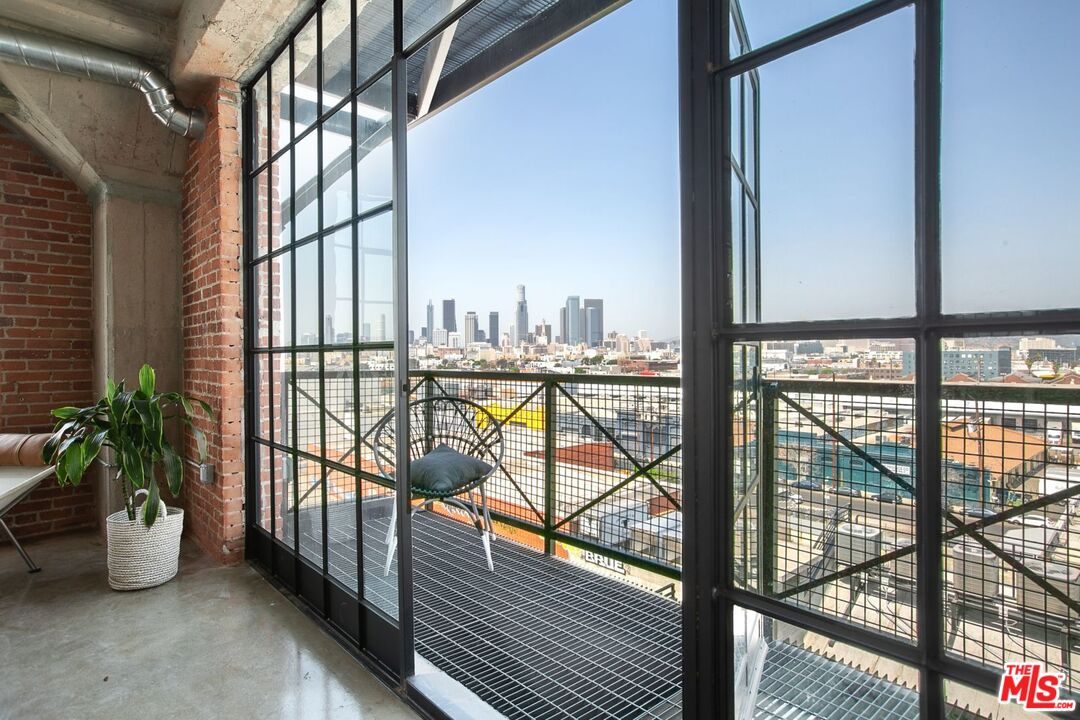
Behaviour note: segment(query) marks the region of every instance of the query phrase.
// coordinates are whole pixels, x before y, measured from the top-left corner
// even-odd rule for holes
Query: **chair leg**
[[[391,496],[393,501],[392,504],[392,513],[390,523],[385,538],[385,543],[389,545],[393,536],[394,536],[396,528],[397,506],[396,496]]]
[[[485,553],[489,571],[494,571],[493,563],[490,546],[491,538],[493,534],[491,531],[490,518],[487,511],[486,495],[481,484],[480,489],[483,511],[480,510],[477,506],[473,492],[469,491],[468,496],[473,508],[473,513],[477,529],[480,534]]]
[[[484,548],[489,571],[494,572],[493,560],[492,559],[490,543],[490,535],[486,532],[482,534],[482,541]]]
[[[386,560],[384,568],[384,577],[388,576],[390,571],[397,545],[396,531],[392,536],[388,544],[387,551]]]
[[[387,533],[386,539],[387,551],[384,569],[384,577],[389,575],[390,570],[396,550],[397,540],[396,529],[397,507],[396,497],[393,497],[394,501],[390,524]]]
[[[491,541],[495,541],[497,538],[490,515],[486,491],[483,483],[480,483],[479,490],[481,497],[481,505],[484,517],[486,528]]]
[[[10,529],[2,519],[0,519],[0,526],[4,531],[15,548],[29,568],[28,573],[34,573],[38,572],[42,569],[35,564],[15,537]]]

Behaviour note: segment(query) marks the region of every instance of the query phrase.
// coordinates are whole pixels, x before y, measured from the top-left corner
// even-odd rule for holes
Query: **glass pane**
[[[740,9],[749,43],[748,47],[743,48],[744,52],[784,38],[860,5],[864,0],[744,0],[740,3],[732,1],[733,9]]]
[[[733,317],[735,322],[745,322],[745,278],[744,274],[745,262],[745,241],[743,231],[743,186],[736,172],[732,172],[731,212],[730,219],[731,226],[732,260],[731,277]]]
[[[323,418],[326,431],[326,459],[345,465],[355,466],[354,446],[355,442],[355,430],[354,426],[355,404],[353,378],[354,372],[353,350],[343,350],[324,354],[323,358],[324,388]]]
[[[903,378],[905,353],[914,351],[913,339],[767,341],[762,348],[762,382],[758,413],[762,453],[752,444],[742,455],[759,455],[757,584],[761,593],[912,643],[917,637],[915,602],[915,497],[916,469],[914,383]]]
[[[297,293],[295,299],[296,324],[295,329],[297,345],[311,345],[320,343],[321,324],[319,317],[319,301],[317,289],[319,287],[318,242],[309,242],[295,250],[296,282]]]
[[[730,92],[731,110],[730,114],[731,130],[730,142],[732,159],[733,163],[741,167],[743,163],[742,143],[743,138],[742,123],[744,115],[742,94],[743,76],[739,76],[730,79]]]
[[[293,415],[293,396],[294,390],[291,379],[292,363],[290,353],[274,353],[270,355],[269,381],[272,385],[271,391],[273,400],[272,414],[273,436],[269,438],[286,447],[295,447],[293,434],[295,421]]]
[[[255,346],[261,348],[268,347],[270,343],[270,326],[272,311],[270,305],[271,295],[273,291],[270,285],[270,273],[271,261],[265,261],[257,264],[254,269],[255,299]]]
[[[1080,614],[1080,571],[1076,564],[1077,535],[1073,521],[1080,499],[1080,388],[1070,384],[1077,355],[1077,336],[946,338],[941,348],[943,389],[941,442],[944,507],[943,563],[946,574],[946,651],[1000,672],[1007,662],[1040,662],[1048,672],[1065,673],[1064,689],[1080,695],[1080,680],[1073,671],[1080,649],[1073,637]],[[976,529],[964,527],[977,521],[986,526]]]
[[[757,233],[757,219],[759,212],[748,194],[744,196],[745,250],[745,267],[744,271],[746,302],[746,322],[759,322],[758,278],[760,273],[758,258],[759,239]]]
[[[273,512],[272,497],[271,458],[270,448],[257,444],[253,444],[252,456],[249,461],[253,463],[256,475],[255,510],[256,524],[269,532],[271,531],[271,519]]]
[[[761,487],[758,481],[760,476],[758,422],[758,396],[759,349],[753,345],[736,345],[733,351],[733,386],[732,461],[734,465],[733,477],[734,579],[739,586],[758,590],[757,530],[760,518]]]
[[[744,146],[742,167],[751,191],[755,191],[756,179],[756,120],[757,116],[756,105],[756,73],[751,72],[745,78],[743,108],[743,128]]]
[[[360,213],[388,202],[392,199],[392,178],[391,99],[392,84],[389,73],[381,78],[359,96],[356,102],[357,128],[357,166]]]
[[[295,225],[295,239],[300,240],[313,234],[319,229],[319,215],[320,199],[318,193],[319,160],[318,155],[318,132],[311,132],[297,143],[293,152],[294,160],[295,178],[292,208]]]
[[[323,305],[324,309],[323,344],[349,344],[353,342],[353,288],[352,227],[346,227],[323,239]]]
[[[753,718],[805,718],[847,720],[870,718],[915,719],[919,717],[919,671],[914,667],[881,657],[875,653],[737,606],[733,610],[735,717],[741,720]]]
[[[360,287],[359,313],[361,341],[372,342],[392,341],[394,317],[393,310],[393,258],[391,249],[392,243],[392,211],[387,211],[359,223],[359,237],[358,272]]]
[[[761,318],[765,322],[908,316],[914,314],[914,110],[913,103],[914,11],[909,7],[759,68],[760,144],[759,180],[761,252]]]
[[[357,392],[359,400],[355,414],[358,430],[362,438],[359,448],[359,469],[365,476],[360,488],[363,501],[365,596],[374,605],[393,617],[397,617],[396,553],[386,574],[387,541],[386,537],[393,501],[393,485],[386,478],[392,471],[394,445],[383,441],[380,458],[376,458],[375,445],[384,438],[376,437],[377,426],[394,408],[393,363],[393,351],[361,351],[356,374]]]
[[[270,225],[270,250],[274,250],[293,242],[291,217],[292,206],[291,195],[292,189],[291,180],[292,176],[291,151],[286,150],[271,166],[271,182],[268,209]]]
[[[322,510],[324,505],[323,490],[325,467],[319,463],[300,456],[298,476],[299,507],[298,529],[300,545],[300,555],[317,565],[321,565],[323,558],[323,519]]]
[[[252,135],[255,147],[255,167],[261,166],[267,160],[268,139],[267,126],[268,120],[268,76],[264,73],[252,85],[251,105],[252,111]]]
[[[295,478],[295,459],[293,455],[275,450],[271,450],[271,455],[273,466],[275,492],[273,496],[275,520],[275,536],[291,547],[295,534],[295,520],[293,510],[297,496]]]
[[[319,367],[320,357],[318,353],[301,353],[297,355],[296,380],[296,424],[298,449],[315,456],[323,456],[319,378]],[[322,520],[324,468],[321,463],[301,456],[299,460],[298,481],[299,532],[301,555],[318,564],[322,562]]]
[[[322,457],[321,404],[321,396],[319,380],[319,354],[313,352],[297,353],[295,375],[297,450]],[[312,479],[318,475],[312,470]]]
[[[285,48],[281,54],[274,60],[270,72],[270,82],[271,122],[269,131],[270,154],[275,154],[291,141],[291,121],[292,117],[290,81],[289,49]]]
[[[352,114],[349,107],[345,107],[329,118],[322,127],[322,145],[323,227],[331,227],[354,216],[353,205],[351,134]]]
[[[1020,4],[999,0],[948,0],[944,5],[941,209],[942,307],[948,314],[1080,307],[1080,288],[1074,271],[1080,264],[1080,216],[1075,209],[1080,194],[1080,133],[1076,132],[1080,110],[1080,85],[1077,81],[1078,55],[1075,45],[1075,29],[1080,23],[1080,4],[1064,1]]]
[[[351,67],[352,47],[351,0],[327,0],[321,8],[322,28],[322,107],[325,112],[336,106],[347,96],[352,87]]]
[[[252,189],[254,200],[254,222],[253,229],[255,245],[255,257],[260,257],[266,254],[268,250],[269,235],[271,231],[270,226],[272,211],[277,209],[276,198],[268,197],[269,186],[271,171],[263,169],[252,181]]]
[[[317,18],[313,15],[293,41],[293,64],[294,72],[293,107],[294,135],[298,135],[306,128],[313,124],[319,114],[318,96],[319,92],[317,65],[318,48],[317,35]]]
[[[357,81],[362,84],[390,62],[393,49],[393,0],[368,0],[368,2],[357,3]]]
[[[253,381],[256,404],[254,422],[251,432],[255,436],[262,439],[271,440],[274,436],[273,431],[274,413],[275,409],[272,394],[272,384],[271,369],[272,359],[270,354],[261,353],[255,356],[255,376]]]
[[[285,253],[274,257],[270,261],[270,293],[272,332],[273,333],[271,343],[273,347],[288,347],[293,345],[292,311],[292,257],[290,253]]]

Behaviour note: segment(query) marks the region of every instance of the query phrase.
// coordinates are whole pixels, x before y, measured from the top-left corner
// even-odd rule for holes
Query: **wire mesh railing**
[[[533,534],[549,553],[559,541],[677,579],[682,563],[681,504],[681,398],[678,378],[459,372],[414,372],[416,397],[446,396],[459,397],[479,403],[502,428],[504,451],[503,462],[486,486],[493,518]]]
[[[458,397],[478,403],[501,428],[505,452],[497,471],[485,484],[492,518],[522,533],[515,537],[552,553],[560,542],[597,555],[600,563],[628,563],[673,579],[679,578],[682,559],[681,510],[681,398],[678,378],[459,372],[419,372],[410,374],[413,399],[441,396]],[[295,428],[276,433],[298,448],[294,489],[278,505],[285,526],[295,506],[304,511],[300,518],[319,517],[318,509],[327,504],[355,502],[359,486],[362,500],[392,494],[394,481],[383,476],[375,459],[374,432],[393,409],[393,376],[389,370],[358,371],[324,368],[284,372],[280,416],[294,418]],[[301,552],[316,554],[320,547],[314,542],[301,544]],[[318,535],[314,528],[299,527],[300,534]]]
[[[1080,690],[1080,674],[1075,669],[1080,613],[1080,549],[1074,529],[1080,497],[1080,389],[1064,387],[976,383],[945,383],[941,399],[942,547],[946,594],[941,600],[946,619],[948,653],[997,669],[1006,661],[1037,660],[1065,675],[1067,690]],[[783,379],[759,383],[761,433],[736,450],[736,456],[760,456],[762,481],[738,507],[756,518],[757,567],[739,580],[746,586],[827,615],[915,643],[918,632],[915,614],[917,458],[913,383],[804,381]],[[736,529],[746,519],[735,516]]]

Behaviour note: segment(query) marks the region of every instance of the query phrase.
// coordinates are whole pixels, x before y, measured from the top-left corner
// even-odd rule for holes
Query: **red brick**
[[[0,407],[4,409],[0,432],[46,432],[52,429],[51,409],[64,405],[84,405],[92,403],[91,347],[92,343],[91,306],[91,207],[74,183],[49,166],[47,161],[18,135],[0,125],[0,351]],[[76,528],[94,527],[96,516],[92,486],[88,483],[78,488],[60,488],[50,478],[5,516],[19,539],[48,535]]]

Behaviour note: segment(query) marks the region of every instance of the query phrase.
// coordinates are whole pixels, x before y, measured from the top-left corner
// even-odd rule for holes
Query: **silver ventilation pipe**
[[[201,138],[206,128],[206,116],[204,110],[186,108],[175,99],[174,89],[163,73],[145,62],[129,55],[102,47],[59,38],[48,37],[6,27],[0,27],[0,61],[8,61],[35,68],[133,88],[142,92],[154,116],[172,131],[184,136]]]

